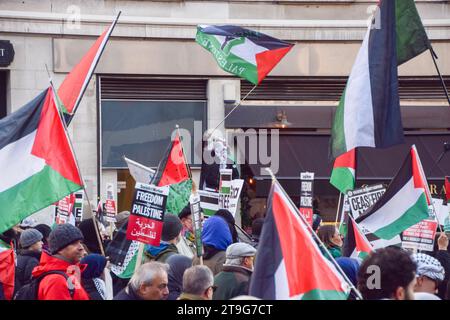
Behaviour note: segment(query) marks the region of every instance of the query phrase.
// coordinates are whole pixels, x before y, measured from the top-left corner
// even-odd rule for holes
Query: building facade
[[[123,155],[155,168],[162,156],[176,125],[182,129],[193,170],[194,180],[199,181],[203,131],[216,128],[226,135],[236,157],[243,159],[239,168],[247,183],[244,191],[246,219],[263,214],[270,180],[261,168],[268,165],[275,169],[281,181],[296,202],[300,192],[299,174],[303,171],[316,172],[315,193],[319,196],[321,212],[330,220],[337,205],[337,191],[328,184],[332,164],[328,160],[327,146],[334,112],[377,2],[357,0],[313,1],[291,0],[279,1],[241,0],[221,1],[182,1],[178,0],[146,1],[99,0],[85,1],[34,0],[26,1],[3,0],[0,4],[0,39],[10,43],[14,52],[13,61],[0,67],[0,117],[18,109],[48,86],[49,72],[56,88],[102,32],[107,28],[120,10],[121,16],[69,129],[90,200],[95,203],[97,199],[106,197],[106,186],[112,184],[117,193],[118,207],[123,210],[129,207],[134,183],[122,159]],[[436,161],[450,132],[450,110],[429,52],[425,53],[399,67],[402,114],[407,143],[415,143],[423,154],[424,167],[436,193],[440,194],[444,175],[450,175],[450,160]],[[222,123],[227,112],[253,89],[251,84],[222,71],[208,52],[194,42],[198,24],[233,24],[259,31],[296,44],[293,48],[261,85],[254,89],[236,110]],[[439,68],[450,88],[450,1],[417,0],[416,4],[438,59]],[[360,184],[389,181],[401,163],[406,145],[386,152],[364,151],[358,156]],[[254,159],[250,159],[252,143],[266,150]],[[48,209],[39,215],[49,217]],[[257,134],[256,141],[249,137]],[[267,140],[261,139],[267,132]]]

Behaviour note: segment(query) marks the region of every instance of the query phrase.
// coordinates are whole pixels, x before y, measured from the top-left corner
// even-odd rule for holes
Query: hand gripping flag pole
[[[304,218],[302,214],[298,210],[296,206],[292,201],[289,196],[286,196],[291,205],[294,209],[296,213],[313,236],[317,242],[324,250],[330,259],[333,264],[340,273],[349,286],[351,290],[353,290],[356,295],[358,299],[362,300],[363,298],[361,294],[352,283],[348,278],[342,269],[320,239],[309,224]],[[278,187],[287,195],[284,189],[278,181],[273,173],[270,168],[265,168],[268,172],[272,179],[272,183],[277,183]]]

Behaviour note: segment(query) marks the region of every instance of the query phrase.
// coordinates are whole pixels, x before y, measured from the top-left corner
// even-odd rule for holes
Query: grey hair
[[[236,258],[232,258],[228,259],[228,257],[225,262],[225,265],[236,266],[242,266],[242,265],[244,261],[245,257],[238,257]]]
[[[214,284],[214,276],[211,270],[207,266],[201,265],[197,265],[186,269],[186,270],[183,276],[183,292],[188,294],[201,295],[210,287]]]
[[[151,285],[156,276],[163,272],[167,274],[169,267],[167,264],[154,261],[141,265],[138,269],[133,275],[129,283],[130,287],[134,290],[138,290],[142,285]]]

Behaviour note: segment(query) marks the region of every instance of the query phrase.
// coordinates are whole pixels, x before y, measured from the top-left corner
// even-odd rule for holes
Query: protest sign
[[[75,201],[73,206],[73,210],[72,212],[75,218],[76,222],[81,222],[83,218],[83,205],[84,195],[84,191],[78,191],[74,193],[75,195]]]
[[[116,203],[114,199],[114,194],[115,194],[114,190],[114,186],[112,183],[108,183],[107,185],[106,183],[106,199],[104,207],[104,217],[105,221],[110,222],[115,222],[116,220],[116,216],[117,212],[116,209]]]
[[[229,207],[228,209],[232,214],[234,216],[236,215],[237,207],[241,191],[243,186],[244,180],[240,179],[236,179],[231,181],[231,191],[229,201]]]
[[[200,200],[200,196],[197,194],[191,194],[190,199],[189,199],[192,217],[193,225],[193,229],[195,238],[195,242],[196,250],[197,257],[201,257],[203,254],[203,249],[201,237],[202,228],[201,213]]]
[[[232,169],[220,169],[219,195],[219,209],[225,209],[229,210],[230,204],[231,185],[232,179]]]
[[[56,203],[55,212],[55,217],[56,215],[55,222],[57,224],[62,224],[69,223],[75,225],[75,218],[73,215],[73,208],[75,201],[75,194],[71,194],[63,198]]]
[[[136,183],[134,196],[127,229],[127,239],[137,241],[159,247],[166,204],[169,190],[169,186],[159,187],[141,183]]]
[[[305,220],[312,226],[313,222],[313,194],[314,172],[302,172],[300,175],[301,184],[300,195],[300,204],[299,209],[300,213],[304,216]]]
[[[402,236],[402,247],[415,250],[429,251],[433,251],[435,237],[438,224],[436,220],[424,220],[403,231]]]
[[[198,193],[200,197],[200,205],[203,211],[206,216],[210,216],[214,214],[219,208],[219,193],[213,191],[203,190],[199,190]]]
[[[354,219],[358,218],[362,214],[379,200],[386,190],[386,189],[381,183],[376,185],[368,186],[361,188],[348,191],[347,194],[350,207],[351,213]]]

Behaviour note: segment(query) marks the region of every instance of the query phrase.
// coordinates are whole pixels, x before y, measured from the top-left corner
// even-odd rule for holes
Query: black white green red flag
[[[258,247],[258,256],[250,285],[249,295],[268,300],[346,300],[349,286],[330,260],[323,255],[307,226],[302,220],[298,211],[292,204],[278,182],[273,182],[268,201],[268,208]]]
[[[56,106],[53,92],[51,86],[19,110],[0,120],[0,166],[2,170],[2,177],[0,181],[0,233],[12,227],[28,216],[54,203],[69,194],[81,189],[83,185],[67,135]]]
[[[232,25],[199,25],[197,29],[196,42],[211,53],[220,67],[225,71],[246,79],[253,84],[258,85],[289,51],[293,46],[293,44],[274,38],[262,33]]]
[[[363,260],[373,251],[373,247],[365,236],[359,228],[352,217],[348,217],[348,227],[346,236],[344,241],[343,250],[343,256],[354,258],[359,258]]]
[[[431,197],[426,178],[415,146],[413,145],[402,166],[381,198],[361,216],[355,220],[359,227],[363,230],[365,234],[371,233],[375,235],[379,238],[389,240],[415,224],[429,217],[429,212],[428,208],[431,203]]]
[[[398,66],[430,48],[429,42],[413,0],[380,0],[378,10],[365,36],[336,111],[332,127],[331,146],[331,156],[335,158],[357,147],[387,148],[404,142],[403,129],[400,110],[398,87]]]

